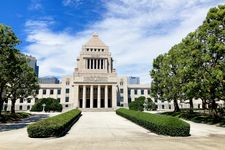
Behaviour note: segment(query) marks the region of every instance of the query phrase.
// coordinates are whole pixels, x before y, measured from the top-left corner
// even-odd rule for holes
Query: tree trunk
[[[0,99],[0,117],[2,112],[3,106],[3,100]]]
[[[12,99],[11,102],[12,102],[11,107],[11,114],[15,114],[15,104],[16,100]]]
[[[3,108],[4,99],[3,101],[3,88],[0,88],[0,115],[1,117],[1,113]]]
[[[174,99],[174,112],[179,112],[180,110],[178,103],[176,99]]]
[[[193,113],[193,99],[190,99],[190,113]]]
[[[202,99],[202,107],[204,111],[206,108],[206,100]]]

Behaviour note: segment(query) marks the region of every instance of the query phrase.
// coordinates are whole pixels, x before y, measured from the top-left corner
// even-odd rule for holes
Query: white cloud
[[[64,6],[80,6],[78,5],[82,4],[83,0],[63,0],[62,3]]]
[[[224,1],[195,0],[189,1],[191,0],[156,0],[134,0],[132,1],[123,0],[105,3],[107,11],[104,15],[102,20],[97,22],[86,30],[73,35],[65,31],[57,33],[50,30],[49,25],[54,25],[54,20],[47,20],[45,19],[37,21],[31,20],[26,23],[28,30],[27,42],[28,41],[32,43],[26,47],[28,53],[37,57],[40,67],[40,76],[50,75],[61,76],[67,74],[72,74],[76,58],[81,50],[81,46],[87,41],[93,32],[97,32],[102,39],[110,48],[110,50],[114,59],[114,65],[119,75],[135,75],[141,77],[142,82],[150,82],[149,72],[151,68],[152,62],[155,57],[160,54],[168,51],[170,47],[179,42],[190,32],[195,30],[203,21],[210,7],[214,7],[218,4],[224,2]],[[67,0],[66,4],[72,0]],[[60,72],[55,71],[60,69]]]
[[[28,8],[30,10],[39,10],[43,8],[42,4],[41,4],[40,0],[31,0],[31,3]]]

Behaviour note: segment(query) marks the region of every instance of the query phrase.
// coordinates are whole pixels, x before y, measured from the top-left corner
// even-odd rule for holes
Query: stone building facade
[[[113,66],[113,60],[108,46],[103,43],[97,34],[93,34],[91,38],[87,43],[83,45],[79,57],[75,60],[77,61],[77,65],[74,69],[73,75],[63,77],[59,84],[40,84],[40,89],[36,97],[31,100],[18,100],[16,103],[16,110],[30,110],[36,99],[51,97],[60,100],[60,102],[63,106],[63,110],[66,110],[74,108],[79,108],[83,110],[104,110],[102,111],[113,110],[119,107],[128,107],[128,103],[135,100],[136,97],[145,96],[146,98],[150,97],[150,84],[133,84],[129,84],[129,77],[122,77],[117,75],[116,70]],[[155,101],[159,110],[173,110],[173,102],[167,102]],[[195,108],[201,107],[201,101],[195,101]],[[187,108],[189,104],[180,103],[180,108]]]

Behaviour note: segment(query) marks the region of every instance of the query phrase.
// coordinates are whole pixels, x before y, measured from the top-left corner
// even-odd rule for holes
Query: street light
[[[46,105],[47,104],[44,104],[46,103],[42,104],[43,109],[42,111],[43,113]]]

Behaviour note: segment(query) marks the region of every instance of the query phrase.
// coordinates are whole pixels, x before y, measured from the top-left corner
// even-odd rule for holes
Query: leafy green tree
[[[18,43],[19,45],[19,40],[13,32],[11,28],[0,24],[0,75],[1,73],[0,80],[0,111],[1,113],[4,101],[9,101],[10,99],[12,103],[11,108],[11,113],[14,114],[15,112],[15,103],[17,99],[24,99],[28,98],[36,93],[35,91],[38,89],[38,85],[37,78],[34,73],[34,70],[28,66],[25,56],[22,54],[15,48]]]
[[[7,89],[6,90],[6,94],[8,99],[11,100],[11,112],[12,114],[15,113],[15,106],[16,100],[21,99],[28,99],[33,97],[36,95],[36,91],[39,89],[38,80],[35,74],[33,69],[27,65],[26,58],[25,56],[19,53],[14,53],[14,55],[12,56],[15,61],[14,60],[14,64],[12,67],[13,72],[10,74],[9,79],[10,79],[8,83],[9,85]]]
[[[200,49],[202,55],[201,59],[203,60],[202,73],[202,81],[206,91],[209,93],[208,98],[212,110],[216,111],[217,106],[216,101],[219,100],[225,100],[225,92],[224,94],[225,88],[225,5],[220,5],[220,6],[213,8],[210,9],[205,20],[202,25],[198,28],[197,33],[198,39],[202,44],[204,47]]]
[[[62,110],[62,106],[59,101],[59,100],[51,98],[41,98],[43,99],[39,99],[32,107],[31,111],[37,111],[39,112],[43,110],[43,106],[41,105],[46,104],[45,109],[46,112],[53,111],[61,112]]]
[[[175,112],[180,111],[179,105],[178,104],[178,100],[181,99],[182,94],[180,90],[181,86],[181,81],[179,77],[178,70],[179,66],[178,61],[179,53],[177,53],[177,49],[179,45],[175,45],[170,51],[169,53],[163,55],[159,55],[153,62],[153,68],[150,74],[151,74],[152,80],[153,78],[151,85],[151,95],[154,99],[164,101],[173,101],[174,106],[174,110]]]
[[[5,91],[8,85],[10,73],[13,72],[12,67],[13,61],[10,56],[14,53],[19,51],[14,47],[20,43],[19,39],[16,36],[10,27],[0,24],[0,116],[2,110],[4,101],[6,100]]]
[[[153,68],[151,72],[152,79],[153,79],[151,87],[152,95],[155,99],[165,100],[170,101],[174,99],[175,111],[178,111],[176,107],[177,100],[189,100],[190,106],[190,111],[193,112],[193,99],[201,99],[203,103],[203,108],[208,103],[212,111],[217,115],[217,106],[216,101],[221,100],[225,100],[225,31],[225,4],[217,7],[210,9],[204,22],[196,31],[189,34],[178,44],[171,48],[167,54],[160,55],[154,60],[153,64]]]

